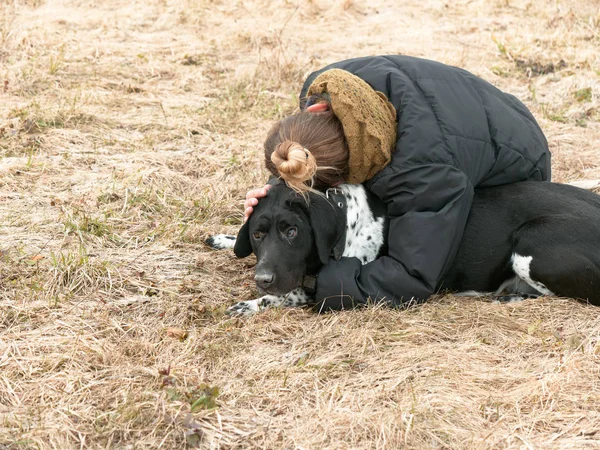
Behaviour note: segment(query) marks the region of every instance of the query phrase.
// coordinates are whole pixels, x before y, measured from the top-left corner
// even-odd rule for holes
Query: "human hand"
[[[264,187],[251,190],[246,194],[246,199],[244,203],[244,224],[248,219],[253,211],[253,207],[257,205],[260,198],[264,198],[267,194],[267,192],[273,185],[265,185]]]
[[[308,112],[324,112],[329,110],[329,105],[325,102],[320,102],[322,103],[317,103],[307,107],[306,110]]]

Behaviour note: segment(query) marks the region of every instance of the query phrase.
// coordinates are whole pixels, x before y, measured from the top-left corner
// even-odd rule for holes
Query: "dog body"
[[[546,182],[523,182],[502,186],[476,189],[472,208],[455,260],[438,285],[438,291],[460,292],[464,295],[495,295],[497,299],[505,301],[540,295],[556,295],[576,298],[600,305],[600,196],[588,191],[570,186]],[[272,306],[302,306],[312,302],[302,287],[305,277],[315,274],[332,257],[357,257],[364,265],[387,253],[387,222],[385,205],[359,185],[342,185],[334,190],[337,195],[311,195],[309,203],[282,184],[270,188],[267,198],[261,199],[253,214],[234,240],[233,236],[217,235],[207,242],[215,248],[233,248],[239,258],[254,252],[257,258],[256,277],[257,287],[266,294],[255,300],[240,302],[229,309],[230,313],[247,315]]]

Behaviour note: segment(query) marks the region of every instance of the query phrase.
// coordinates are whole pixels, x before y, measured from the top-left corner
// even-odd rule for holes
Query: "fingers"
[[[321,103],[314,104],[306,108],[306,111],[311,112],[324,112],[329,110],[329,107],[327,103],[323,102]]]
[[[264,187],[255,189],[248,191],[246,195],[246,199],[255,198],[261,198],[266,196],[267,192],[271,187],[271,185],[265,185]]]
[[[246,197],[246,199],[255,198],[260,195],[260,194],[263,189],[264,188],[257,188],[259,189],[254,189],[247,192]]]
[[[250,197],[252,198],[247,198],[244,203],[245,210],[246,209],[247,209],[257,205],[258,203],[258,199],[255,197]]]
[[[259,195],[256,196],[256,198],[262,198],[266,196],[269,189],[272,188],[272,185],[265,185],[265,186],[259,189],[256,190],[259,191]]]
[[[265,185],[264,187],[256,189],[250,190],[246,195],[246,199],[244,203],[244,224],[248,219],[253,211],[253,207],[257,205],[259,200],[257,199],[263,198],[267,195],[267,191],[273,186],[271,185]]]
[[[253,208],[251,207],[246,207],[244,213],[244,223],[248,220],[253,211]]]

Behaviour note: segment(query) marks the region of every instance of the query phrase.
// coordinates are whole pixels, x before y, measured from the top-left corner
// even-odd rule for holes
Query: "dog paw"
[[[206,239],[205,244],[214,249],[220,250],[225,249],[230,249],[234,247],[236,239],[236,237],[231,235],[221,234],[217,234]]]
[[[256,314],[260,309],[257,300],[251,300],[249,301],[245,301],[237,303],[233,305],[226,310],[226,314],[230,316],[250,316]]]
[[[514,293],[516,294],[497,295],[493,297],[493,303],[499,304],[506,303],[513,303],[520,302],[527,299],[532,299],[540,297],[536,294]]]

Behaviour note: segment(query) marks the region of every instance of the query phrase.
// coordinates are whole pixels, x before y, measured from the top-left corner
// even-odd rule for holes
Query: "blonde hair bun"
[[[311,186],[318,169],[316,159],[309,150],[303,147],[297,142],[286,140],[277,146],[275,150],[271,155],[271,160],[275,166],[281,177],[290,187],[298,192],[305,192],[311,190]]]

